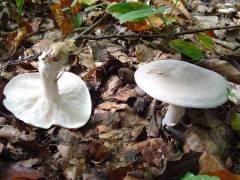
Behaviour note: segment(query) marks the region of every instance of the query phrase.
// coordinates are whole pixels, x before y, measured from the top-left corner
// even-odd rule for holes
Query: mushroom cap
[[[206,69],[186,62],[175,60],[157,60],[140,66],[135,73],[135,80],[138,86],[144,90],[148,94],[154,98],[171,104],[185,107],[200,108],[211,108],[216,107],[222,104],[227,101],[227,82],[224,77],[212,71]]]
[[[52,125],[56,125],[67,128],[78,128],[86,124],[91,114],[91,100],[89,92],[87,87],[85,83],[81,78],[74,74],[69,72],[63,72],[62,76],[58,80],[59,93],[59,97],[55,102],[50,102],[42,97],[41,81],[39,73],[29,73],[21,74],[13,78],[6,86],[3,93],[7,97],[3,102],[6,108],[12,112],[15,116],[26,123],[37,127],[44,128],[48,128],[52,126]]]

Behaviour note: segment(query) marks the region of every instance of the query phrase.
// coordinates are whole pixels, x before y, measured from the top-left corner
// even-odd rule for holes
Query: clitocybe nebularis
[[[185,107],[194,108],[213,108],[223,104],[223,103],[227,101],[227,82],[224,77],[212,71],[206,69],[186,62],[174,60],[158,60],[146,64],[140,65],[135,74],[135,80],[138,86],[146,92],[147,94],[156,99],[164,102],[169,103],[168,109],[162,122],[163,125],[173,126],[176,125],[185,113]]]
[[[62,42],[53,43],[53,44],[39,56],[39,68],[38,66],[39,73],[29,73],[21,74],[11,79],[4,89],[5,98],[3,102],[5,107],[15,115],[19,119],[30,125],[42,128],[48,128],[54,125],[56,125],[67,128],[78,128],[86,124],[91,115],[91,98],[87,87],[85,83],[81,78],[74,74],[69,72],[63,72],[61,71],[68,59],[68,51],[66,45]]]

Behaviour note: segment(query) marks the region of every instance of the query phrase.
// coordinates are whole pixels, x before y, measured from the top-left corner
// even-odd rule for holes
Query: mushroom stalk
[[[42,60],[40,60],[39,63],[39,70],[42,86],[42,96],[47,100],[50,102],[52,102],[56,100],[59,95],[58,83],[57,82],[57,77],[62,67],[62,65],[58,62],[46,62]]]
[[[162,125],[173,126],[177,124],[181,119],[184,116],[185,112],[185,108],[180,106],[172,105],[174,104],[169,104],[168,109],[163,120],[162,121]]]

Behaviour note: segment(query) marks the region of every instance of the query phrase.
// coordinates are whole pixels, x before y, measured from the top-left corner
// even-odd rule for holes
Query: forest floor
[[[240,119],[240,37],[240,3],[236,0],[227,1],[215,0],[200,0],[178,1],[174,0],[130,1],[125,2],[116,0],[103,1],[91,0],[59,0],[55,1],[35,0],[18,0],[12,1],[0,0],[0,97],[1,101],[0,112],[0,179],[49,179],[118,180],[133,180],[152,179],[165,180],[172,179],[235,180],[240,180]],[[54,42],[70,43],[68,47],[69,55],[68,63],[64,70],[75,74],[85,81],[90,93],[92,102],[92,113],[87,125],[77,129],[70,129],[54,126],[48,129],[37,128],[21,121],[5,108],[3,102],[5,96],[3,92],[6,85],[12,78],[20,74],[38,72],[38,56]],[[188,108],[185,115],[175,127],[162,127],[161,122],[168,108],[168,104],[160,101],[151,106],[153,98],[138,87],[134,78],[134,73],[141,64],[147,63],[160,59],[172,59],[188,62],[216,72],[225,77],[229,84],[228,101],[219,107],[208,109],[200,109]],[[23,95],[28,96],[20,91]]]

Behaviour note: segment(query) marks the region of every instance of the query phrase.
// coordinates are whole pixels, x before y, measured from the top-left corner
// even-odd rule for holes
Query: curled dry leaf
[[[207,60],[199,63],[199,65],[203,67],[214,71],[222,75],[227,77],[230,81],[232,81],[236,83],[240,83],[240,71],[237,70],[230,62],[222,60],[216,59],[210,59],[212,60]]]
[[[27,28],[24,26],[21,27],[17,29],[19,30],[9,33],[7,39],[7,47],[8,49],[17,48],[19,47],[23,39],[25,39],[25,38],[27,35]]]

